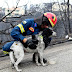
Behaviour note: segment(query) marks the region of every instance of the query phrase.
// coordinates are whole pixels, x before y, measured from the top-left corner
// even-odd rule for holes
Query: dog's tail
[[[48,64],[56,64],[56,61],[54,60],[50,60],[49,59]]]

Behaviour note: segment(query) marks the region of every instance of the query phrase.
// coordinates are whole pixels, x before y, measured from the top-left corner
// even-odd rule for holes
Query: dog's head
[[[43,30],[42,34],[44,43],[45,43],[45,48],[49,45],[51,41],[51,37],[49,37],[53,34],[53,30],[49,28],[47,28]]]
[[[46,28],[42,31],[44,32],[41,32],[37,35],[33,36],[32,40],[33,38],[36,43],[37,41],[37,45],[41,43],[45,43],[45,48],[50,44],[51,40],[51,36],[56,34],[55,33],[51,28]],[[42,37],[43,35],[43,39]],[[42,35],[42,36],[41,37],[41,35]],[[34,43],[34,42],[33,41],[33,43]]]
[[[46,36],[47,38],[52,35],[53,31],[53,30],[49,28],[45,28],[43,31],[42,36]]]

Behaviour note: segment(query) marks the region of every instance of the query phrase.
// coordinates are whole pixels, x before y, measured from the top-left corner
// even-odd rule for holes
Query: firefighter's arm
[[[17,25],[11,32],[11,36],[16,40],[23,41],[25,43],[27,39],[25,39],[27,38],[23,36],[20,32],[20,29]]]

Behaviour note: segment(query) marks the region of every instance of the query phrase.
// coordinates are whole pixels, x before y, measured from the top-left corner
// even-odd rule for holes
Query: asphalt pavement
[[[44,66],[38,66],[34,63],[32,61],[32,53],[27,54],[29,53],[25,53],[25,56],[23,60],[19,65],[19,69],[20,67],[23,71],[21,72],[72,72],[72,41],[70,42],[68,42],[55,45],[51,46],[48,47],[44,52],[44,56],[48,61],[48,65],[43,67]],[[16,70],[11,68],[10,64],[10,60],[8,56],[4,57],[0,57],[0,72],[16,72]],[[54,64],[49,64],[49,62],[51,62],[52,61],[57,62]]]

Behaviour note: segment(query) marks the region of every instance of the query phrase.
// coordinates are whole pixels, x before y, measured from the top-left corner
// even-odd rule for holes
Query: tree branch
[[[13,12],[19,7],[17,7],[18,5],[20,0],[18,0],[16,7],[13,9],[15,10],[13,10],[9,13],[1,18],[0,21],[0,22],[3,21],[4,17],[5,18]]]

